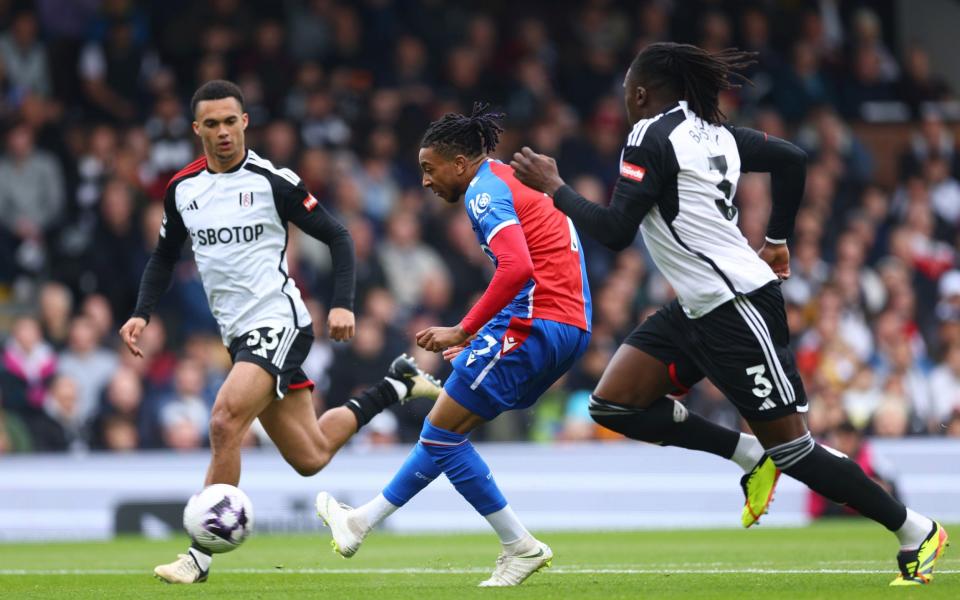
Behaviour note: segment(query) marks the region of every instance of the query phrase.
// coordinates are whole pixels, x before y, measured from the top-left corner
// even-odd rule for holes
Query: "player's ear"
[[[645,87],[637,85],[635,94],[637,106],[641,107],[647,104],[649,97],[649,95]]]
[[[464,155],[460,154],[454,158],[454,166],[458,175],[462,175],[465,171],[467,167],[468,163],[467,159]]]
[[[200,126],[198,122],[193,120],[192,124],[192,128],[195,134],[199,136],[200,134]]]
[[[245,131],[248,126],[249,122],[249,117],[248,113],[244,112],[242,115],[243,131],[244,129]]]

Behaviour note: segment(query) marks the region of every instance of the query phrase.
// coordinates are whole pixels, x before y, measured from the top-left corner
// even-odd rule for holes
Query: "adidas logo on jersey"
[[[193,200],[188,206],[183,209],[183,212],[198,210],[198,205],[197,200]]]

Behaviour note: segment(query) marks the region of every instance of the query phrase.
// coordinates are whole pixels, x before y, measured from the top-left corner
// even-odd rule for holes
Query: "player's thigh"
[[[238,361],[233,366],[217,394],[211,417],[211,433],[216,434],[237,431],[244,433],[249,425],[274,399],[275,377],[262,367],[252,362]]]
[[[586,349],[590,334],[571,325],[548,320],[512,317],[493,321],[484,328],[470,346],[453,361],[453,372],[448,378],[444,386],[446,394],[471,413],[489,421],[506,411],[529,408],[540,395],[567,371]]]
[[[451,396],[447,391],[443,389],[427,417],[432,426],[459,434],[465,434],[470,432],[478,426],[486,422],[485,418],[474,413]]]
[[[594,391],[594,395],[601,399],[620,404],[642,407],[646,407],[657,399],[671,392],[674,386],[669,377],[667,365],[649,354],[633,346],[623,344],[618,349],[607,367]]]
[[[259,415],[260,421],[268,435],[277,447],[282,456],[289,462],[305,461],[324,449],[324,444],[310,390],[306,388],[289,390],[282,400],[272,401]]]
[[[626,338],[603,373],[593,395],[607,401],[631,406],[646,407],[659,398],[670,393],[683,394],[704,376],[687,352],[683,343],[685,335],[676,313],[681,310],[678,304],[674,303],[664,307],[649,317]]]
[[[807,410],[807,400],[792,352],[788,345],[789,335],[784,314],[774,306],[774,291],[779,295],[779,289],[765,288],[750,296],[740,296],[695,321],[696,335],[700,343],[699,361],[705,373],[736,406],[741,414],[750,422],[772,421]]]

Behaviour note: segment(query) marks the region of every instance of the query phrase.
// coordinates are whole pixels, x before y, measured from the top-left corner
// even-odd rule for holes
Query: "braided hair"
[[[707,122],[716,124],[724,120],[725,116],[719,107],[719,95],[721,91],[740,87],[743,82],[753,84],[748,78],[736,72],[756,62],[757,52],[741,51],[735,48],[724,49],[714,54],[693,45],[668,42],[650,44],[636,56],[630,67],[633,79],[641,74],[646,87],[666,89],[688,102],[690,110]]]
[[[448,113],[438,120],[431,123],[424,134],[420,144],[421,149],[431,147],[444,156],[451,158],[459,154],[472,158],[494,152],[504,128],[498,122],[504,117],[504,113],[493,113],[485,112],[489,105],[475,101],[471,116],[454,113]]]

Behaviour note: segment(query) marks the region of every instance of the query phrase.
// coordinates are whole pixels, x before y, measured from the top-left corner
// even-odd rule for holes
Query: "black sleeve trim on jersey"
[[[166,192],[164,200],[164,215],[158,242],[144,270],[139,287],[137,303],[132,316],[142,318],[149,322],[150,316],[154,311],[157,303],[162,295],[170,286],[175,266],[180,257],[187,232],[177,207],[175,197],[178,181],[171,183]]]
[[[621,161],[620,175],[616,183],[609,206],[604,207],[588,201],[568,185],[562,187],[554,194],[554,205],[570,217],[578,229],[615,251],[623,250],[633,242],[640,224],[650,209],[660,201],[665,182],[676,175],[676,169],[670,170],[670,157],[675,166],[676,160],[668,138],[662,133],[675,126],[671,120],[666,129],[656,122],[645,132],[639,145],[626,145]]]
[[[295,184],[291,181],[262,167],[248,163],[246,168],[263,175],[271,182],[277,211],[284,222],[292,222],[310,236],[326,244],[330,249],[334,270],[334,289],[330,307],[353,310],[356,281],[355,255],[352,239],[347,229],[325,210],[307,190],[302,180]]]
[[[769,172],[771,176],[772,207],[767,230],[767,237],[778,240],[788,238],[793,232],[796,215],[803,197],[806,175],[807,154],[792,143],[749,128],[728,126],[735,139],[741,159],[741,172]]]

